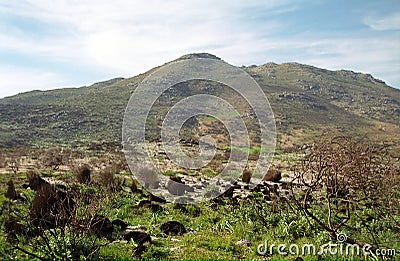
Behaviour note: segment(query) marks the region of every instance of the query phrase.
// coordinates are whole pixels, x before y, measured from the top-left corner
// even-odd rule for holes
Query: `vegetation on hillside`
[[[399,144],[400,130],[398,124],[400,120],[400,91],[390,87],[370,75],[341,70],[331,71],[295,63],[280,64],[268,63],[260,66],[243,67],[260,85],[269,100],[277,121],[278,140],[280,149],[294,148],[310,142],[315,135],[327,130],[335,130],[340,134],[365,134],[378,142],[383,141]],[[124,79],[118,78],[87,87],[63,89],[47,91],[34,91],[6,98],[0,100],[0,143],[1,147],[68,145],[78,146],[100,141],[120,143],[123,114],[129,99],[139,82],[155,69],[132,78]],[[198,85],[191,83],[184,83],[181,87],[182,92],[165,94],[177,98],[199,92],[219,95],[225,99],[230,98],[235,105],[241,100],[228,88],[220,88],[214,83],[205,83]]]
[[[327,260],[393,260],[397,258],[394,254],[400,247],[398,240],[400,235],[399,214],[400,195],[399,162],[388,147],[377,146],[363,140],[342,137],[321,139],[311,148],[293,160],[288,168],[294,170],[289,182],[265,182],[251,191],[241,186],[211,201],[190,205],[166,204],[144,191],[132,178],[120,155],[112,151],[51,150],[55,158],[48,157],[43,151],[27,150],[1,151],[3,169],[11,169],[9,158],[19,158],[21,169],[13,173],[9,171],[1,175],[0,198],[2,207],[0,219],[1,223],[0,254],[4,259],[227,259],[281,259],[292,260],[296,258]],[[66,197],[73,201],[73,205],[64,205],[66,201],[56,197],[57,206],[65,206],[68,214],[61,208],[52,208],[49,202],[40,208],[51,212],[40,212],[39,223],[32,215],[33,202],[44,200],[40,196],[46,186],[53,187],[45,199],[49,200],[60,193],[65,193]],[[329,242],[353,249],[348,255],[338,252],[334,253],[322,248]],[[355,253],[355,245],[362,247],[368,245],[373,252],[367,255]],[[30,163],[38,162],[39,172],[33,172],[26,169]],[[302,246],[316,245],[316,252],[302,252]],[[278,253],[278,244],[286,244],[286,254]],[[282,153],[277,163],[283,164],[286,155]],[[377,255],[376,249],[384,250],[385,255]],[[294,247],[289,251],[290,244],[300,246],[299,251]],[[54,163],[63,162],[55,171]],[[12,189],[8,184],[10,180],[14,184]],[[172,172],[167,175],[184,175]],[[13,188],[16,193],[9,193]]]

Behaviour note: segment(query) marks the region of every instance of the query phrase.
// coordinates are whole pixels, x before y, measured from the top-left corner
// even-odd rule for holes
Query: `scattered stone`
[[[168,192],[174,195],[180,196],[184,195],[184,194],[186,190],[186,186],[180,177],[172,176],[171,176],[169,181],[167,183],[167,188]]]
[[[152,201],[164,204],[165,203],[167,203],[166,199],[162,196],[156,196],[152,194],[150,194],[150,201]]]
[[[193,202],[194,200],[193,198],[187,197],[179,197],[181,198],[177,198],[174,202],[176,204],[189,204]]]
[[[185,188],[187,192],[194,192],[195,191],[194,187],[192,187],[188,185],[187,184]]]
[[[185,234],[186,230],[183,224],[177,221],[169,221],[161,225],[160,230],[161,228],[161,231],[168,235],[173,235],[173,236]]]
[[[242,240],[237,241],[236,244],[236,245],[240,245],[250,247],[252,245],[250,241],[242,239]]]
[[[219,191],[215,190],[210,190],[208,191],[204,194],[205,199],[206,198],[211,198],[216,197],[220,195]]]
[[[129,226],[125,229],[127,230],[134,231],[141,230],[146,231],[147,229],[147,227],[142,225],[138,225],[134,226]]]
[[[188,233],[192,234],[196,234],[197,232],[197,231],[189,227],[188,227],[186,231]]]

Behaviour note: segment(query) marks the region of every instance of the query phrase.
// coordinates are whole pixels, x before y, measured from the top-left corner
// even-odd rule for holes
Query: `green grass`
[[[118,218],[123,220],[133,226],[140,225],[146,227],[146,231],[155,239],[139,257],[146,259],[178,259],[182,260],[213,259],[221,260],[234,259],[255,259],[266,258],[276,260],[292,260],[296,255],[279,255],[276,248],[272,255],[260,256],[257,252],[258,245],[267,241],[268,245],[291,244],[296,244],[300,245],[312,243],[318,246],[328,243],[331,239],[327,233],[295,208],[291,208],[283,202],[278,202],[278,211],[272,213],[270,205],[263,197],[262,193],[252,193],[251,197],[241,201],[237,204],[230,204],[228,199],[218,204],[208,202],[192,205],[184,205],[177,208],[175,204],[162,205],[162,210],[156,211],[145,208],[138,209],[133,207],[141,200],[148,197],[143,195],[120,192],[108,195],[101,208],[100,214],[105,214],[112,220]],[[386,242],[387,247],[399,249],[400,245],[398,241],[399,234],[397,225],[400,221],[400,216],[395,216],[393,220],[379,218],[378,213],[373,209],[354,210],[350,220],[343,230],[346,234],[365,242],[372,242],[369,231],[376,231],[375,237]],[[95,259],[129,259],[140,258],[134,254],[135,243],[132,241],[127,243],[116,242],[102,246]],[[172,220],[176,220],[197,232],[179,236],[169,237],[160,231],[161,224]],[[0,236],[0,255],[4,258],[15,257],[19,259],[29,258],[23,253],[12,249],[11,245],[5,240],[4,236]],[[0,176],[2,185],[12,177],[16,184],[16,189],[26,194],[29,199],[35,194],[30,190],[21,189],[21,184],[25,183],[25,174],[4,174]],[[319,255],[305,255],[303,260],[359,260],[365,257],[347,257],[323,253]],[[4,195],[5,186],[1,185],[0,204],[12,204]],[[22,213],[28,209],[28,204],[12,205]],[[248,240],[252,243],[251,247],[238,245],[235,243],[243,239]],[[359,217],[371,217],[368,227],[364,226]],[[316,215],[326,219],[326,211],[315,209]],[[84,187],[85,190],[96,190],[96,187]],[[7,216],[1,215],[1,222]]]
[[[212,178],[216,176],[218,174],[211,169],[207,168],[206,168],[201,170],[202,174],[208,177],[211,177]]]
[[[249,155],[260,154],[261,150],[261,147],[255,146],[250,147],[249,149],[245,148],[241,148],[232,146],[225,146],[224,149],[226,150],[230,149],[231,150],[236,150],[244,153],[248,153]]]

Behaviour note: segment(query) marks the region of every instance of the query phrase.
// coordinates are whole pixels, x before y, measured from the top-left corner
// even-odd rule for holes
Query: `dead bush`
[[[84,184],[89,184],[91,180],[91,170],[89,166],[90,165],[84,164],[86,165],[81,166],[78,170],[76,174],[77,179],[79,183]]]
[[[107,167],[100,172],[100,183],[109,190],[114,192],[116,191],[120,191],[122,188],[124,182],[119,178],[115,176],[115,174],[112,168],[111,167]]]
[[[303,186],[302,192],[292,188],[292,197],[305,214],[329,233],[332,238],[336,240],[336,236],[340,230],[350,219],[352,212],[356,209],[373,208],[382,219],[394,214],[400,208],[398,193],[400,186],[400,168],[395,165],[387,147],[374,145],[365,140],[340,136],[338,137],[324,138],[315,144],[297,167],[295,181]],[[365,245],[349,237],[345,243]],[[321,211],[327,213],[326,218],[316,215]],[[369,223],[360,218],[366,228]],[[375,236],[371,233],[371,239]]]
[[[104,241],[103,237],[111,239],[113,228],[107,217],[98,214],[105,203],[105,198],[104,193],[98,193],[88,201],[77,191],[73,195],[75,204],[69,208],[59,206],[64,204],[58,202],[57,206],[52,203],[53,199],[63,199],[48,183],[43,183],[36,175],[32,175],[31,178],[33,187],[37,189],[35,198],[31,204],[33,206],[38,206],[43,211],[37,211],[36,219],[31,219],[32,211],[24,212],[15,205],[10,205],[5,215],[8,217],[3,223],[8,241],[2,245],[4,253],[14,255],[19,251],[19,255],[26,254],[30,259],[47,260],[85,260],[97,259],[100,248],[112,241]]]
[[[11,180],[9,180],[7,184],[7,190],[5,194],[5,197],[13,200],[16,199],[17,199],[17,194],[15,189],[14,182]]]
[[[64,164],[65,162],[64,156],[62,150],[59,148],[50,148],[45,151],[41,158],[41,162],[43,165],[44,166],[52,169],[53,170],[58,170],[60,166]]]
[[[53,228],[64,225],[69,218],[74,206],[74,202],[71,195],[55,187],[46,181],[35,171],[30,171],[28,174],[29,187],[37,192],[34,197],[29,208],[30,215],[30,219],[33,225],[41,229]]]

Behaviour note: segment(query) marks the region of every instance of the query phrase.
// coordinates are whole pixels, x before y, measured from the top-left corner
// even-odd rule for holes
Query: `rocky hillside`
[[[279,148],[293,148],[312,141],[315,136],[326,131],[347,134],[366,135],[372,139],[400,143],[400,91],[389,86],[370,75],[341,70],[331,71],[297,63],[286,63],[282,64],[269,63],[259,66],[241,67],[258,81],[268,98],[276,118]],[[62,89],[47,91],[34,91],[0,99],[0,147],[31,146],[51,146],[55,145],[80,146],[84,144],[110,142],[120,144],[122,120],[125,108],[130,96],[138,84],[150,71],[128,79],[116,78],[87,87]],[[188,55],[179,59],[186,59],[194,55]],[[200,56],[214,57],[207,53]],[[229,95],[226,91],[223,95]]]

